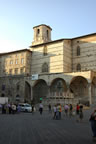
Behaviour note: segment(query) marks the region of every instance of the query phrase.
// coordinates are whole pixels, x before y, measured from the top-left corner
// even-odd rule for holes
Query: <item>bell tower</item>
[[[34,36],[32,44],[33,46],[36,45],[48,42],[52,41],[51,40],[51,29],[52,31],[51,27],[44,24],[43,24],[33,27],[34,32]]]

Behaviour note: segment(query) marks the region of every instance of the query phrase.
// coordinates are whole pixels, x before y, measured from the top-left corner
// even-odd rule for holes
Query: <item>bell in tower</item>
[[[48,42],[52,41],[51,40],[51,29],[52,31],[51,27],[44,24],[43,24],[41,25],[40,25],[33,27],[34,31],[34,36],[33,40],[32,45],[36,45]]]

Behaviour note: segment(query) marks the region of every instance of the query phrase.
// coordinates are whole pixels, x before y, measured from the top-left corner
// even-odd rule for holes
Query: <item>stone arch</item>
[[[44,81],[45,81],[48,86],[47,80],[46,82],[46,79],[42,78],[42,79],[35,80],[32,85],[33,88],[35,85],[38,85],[36,84],[43,80]]]
[[[87,104],[88,102],[88,83],[87,79],[81,76],[77,76],[73,78],[70,83],[69,87],[70,91],[74,94],[74,99],[75,103],[78,102],[82,102],[80,103]]]
[[[96,77],[93,77],[91,84],[92,90],[91,88],[92,96],[92,103],[95,103],[96,101]]]
[[[41,98],[46,99],[46,98],[48,94],[48,86],[46,82],[47,81],[45,81],[41,79],[39,80],[37,80],[34,85],[33,88],[33,99],[35,103],[39,103],[40,99]]]
[[[61,78],[57,78],[55,79],[51,82],[50,91],[51,95],[54,96],[59,97],[62,96],[60,97],[64,96],[67,91],[67,86],[65,80]]]
[[[40,33],[40,29],[37,29],[37,35],[41,34]]]

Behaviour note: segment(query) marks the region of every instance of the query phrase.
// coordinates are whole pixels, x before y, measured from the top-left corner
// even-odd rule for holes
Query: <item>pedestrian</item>
[[[50,113],[51,111],[51,104],[48,105],[49,111]]]
[[[56,120],[60,119],[59,118],[59,105],[57,103],[56,110]]]
[[[76,106],[76,120],[78,123],[79,119],[79,113],[80,107],[78,103]]]
[[[12,114],[12,104],[9,104],[9,114]]]
[[[91,124],[91,127],[93,135],[93,140],[96,141],[96,108],[93,113],[91,115],[89,120]]]
[[[43,104],[41,102],[39,106],[39,111],[42,116],[43,108]]]
[[[19,104],[18,103],[17,109],[17,113],[20,113],[21,112],[21,108]]]
[[[69,106],[69,115],[71,118],[72,115],[73,107],[71,103]]]
[[[54,114],[53,119],[56,119],[56,114],[57,108],[56,110],[56,105],[54,105],[53,110]]]
[[[59,115],[59,119],[61,119],[61,114],[62,110],[61,105],[60,103],[58,106]]]
[[[4,104],[2,104],[2,113],[3,115],[5,111],[4,107]]]
[[[32,105],[32,115],[34,112],[34,105]]]
[[[83,118],[83,105],[80,105],[79,113],[79,117],[80,121],[81,122]]]
[[[9,114],[9,104],[6,104],[6,114]]]
[[[3,104],[2,107],[2,114],[6,114],[6,104]]]
[[[69,107],[68,104],[65,104],[64,108],[65,112],[66,117],[68,114]]]
[[[0,104],[0,114],[2,110],[2,104]]]
[[[16,110],[16,105],[14,104],[12,104],[12,114],[15,114]]]

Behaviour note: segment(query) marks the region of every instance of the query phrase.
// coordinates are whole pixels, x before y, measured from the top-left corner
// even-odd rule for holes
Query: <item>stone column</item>
[[[30,86],[31,88],[31,102],[33,99],[33,90],[32,86]]]
[[[95,84],[94,91],[94,103],[96,103],[96,86]]]
[[[92,88],[91,83],[88,83],[88,97],[89,103],[91,106],[92,102]]]
[[[48,91],[46,99],[48,101],[45,101],[49,103],[50,101],[50,86],[48,84]]]
[[[96,85],[92,85],[94,84],[90,85],[92,86],[92,104],[95,103],[96,103]]]
[[[48,86],[48,99],[50,96],[50,86]]]

